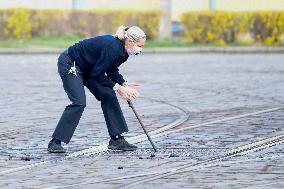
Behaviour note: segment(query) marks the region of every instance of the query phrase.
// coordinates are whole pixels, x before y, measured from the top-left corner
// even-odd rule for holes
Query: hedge
[[[232,12],[212,11],[210,12],[197,12],[183,13],[181,19],[184,27],[183,36],[187,42],[208,44],[209,43],[214,44],[225,45],[231,43],[238,42],[238,39],[242,36],[249,36],[253,43],[260,44],[273,45],[277,45],[281,43],[284,38],[284,12],[278,12],[274,11],[270,12],[266,11],[260,12]]]
[[[32,36],[40,36],[45,35],[60,36],[71,33],[83,37],[87,37],[107,33],[111,34],[114,33],[119,25],[136,25],[143,28],[149,39],[156,39],[157,37],[159,27],[160,11],[132,11],[128,10],[114,11],[106,11],[100,10],[86,11],[50,10],[41,10],[25,9],[19,8],[21,9],[6,9],[0,10],[0,38],[3,39],[14,38],[21,39],[28,38]]]

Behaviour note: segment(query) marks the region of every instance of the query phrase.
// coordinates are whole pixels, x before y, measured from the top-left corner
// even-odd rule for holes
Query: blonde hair
[[[135,26],[127,27],[122,25],[120,26],[119,26],[117,30],[115,35],[114,36],[121,40],[129,39],[136,42],[143,38],[144,39],[146,39],[146,35],[143,30],[138,27],[139,26]]]

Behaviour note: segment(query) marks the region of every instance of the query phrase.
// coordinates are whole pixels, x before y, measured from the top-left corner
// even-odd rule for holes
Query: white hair
[[[136,42],[143,38],[144,39],[146,39],[146,35],[143,30],[138,27],[139,26],[134,26],[128,27],[121,25],[123,26],[120,26],[117,30],[115,35],[113,35],[121,40],[128,39],[133,41]]]

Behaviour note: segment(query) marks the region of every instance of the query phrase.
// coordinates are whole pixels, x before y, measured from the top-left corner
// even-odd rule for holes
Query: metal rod
[[[130,101],[132,100],[127,100],[127,101],[129,105],[133,111],[139,122],[146,135],[152,146],[155,152],[157,152],[157,149],[148,133],[139,116],[134,107],[132,102]]]

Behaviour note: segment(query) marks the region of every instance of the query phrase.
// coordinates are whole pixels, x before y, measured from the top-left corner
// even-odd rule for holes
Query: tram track
[[[284,109],[284,107],[272,108],[259,111],[230,117],[216,120],[203,123],[180,128],[176,130],[169,130],[176,127],[186,122],[189,117],[189,115],[186,111],[182,109],[177,106],[174,105],[172,106],[177,108],[177,109],[182,115],[181,117],[170,124],[167,125],[163,127],[150,132],[148,133],[153,137],[151,138],[155,138],[182,131],[207,125],[218,123],[235,119],[238,119],[254,115],[270,112],[277,111],[283,109]],[[62,161],[80,156],[88,156],[100,153],[108,150],[107,148],[107,144],[103,144],[98,146],[88,148],[88,149],[77,151],[79,152],[74,152],[64,157],[51,159],[52,160],[47,160],[19,167],[13,168],[6,170],[0,172],[0,175],[2,175],[33,168],[39,166],[60,161]],[[137,143],[142,142],[147,140],[147,137],[143,134],[139,134],[141,135],[134,136],[129,138],[128,140],[133,143]]]
[[[191,165],[185,164],[166,172],[164,171],[158,174],[159,175],[152,176],[149,178],[143,179],[136,181],[117,187],[115,188],[127,188],[132,187],[136,185],[145,183],[146,182],[152,181],[163,178],[168,176],[185,173],[191,171],[204,168],[227,164],[225,163],[227,162],[223,162],[224,160],[237,156],[241,156],[247,154],[251,152],[254,152],[266,149],[284,143],[284,134],[282,135],[276,136],[252,143],[246,145],[240,146],[226,153],[225,155],[219,156],[214,157],[204,161],[198,162],[197,164]]]
[[[233,157],[240,156],[253,152],[259,151],[284,143],[284,135],[281,135],[273,137],[244,145],[239,146],[229,151],[224,155],[219,156],[215,156],[207,160],[199,162],[195,164],[191,165],[185,164],[177,167],[177,168],[159,172],[154,172],[143,174],[121,177],[114,178],[112,179],[108,179],[101,181],[90,182],[72,185],[68,185],[68,187],[79,186],[87,184],[92,184],[105,182],[109,182],[135,178],[148,177],[137,181],[132,182],[128,184],[120,186],[114,188],[126,188],[141,184],[176,174],[179,174],[203,168],[222,165],[226,164],[225,160]],[[207,122],[186,127],[183,127],[175,130],[171,130],[160,133],[152,134],[152,138],[156,138],[178,132],[181,132],[186,130],[212,124],[219,123],[236,119],[239,119],[260,114],[270,112],[278,111],[284,109],[282,106],[277,108],[272,108],[240,115],[228,117],[221,119]],[[156,168],[162,165],[167,164],[174,161],[169,161],[154,167]],[[61,186],[57,188],[66,188],[65,186]],[[228,164],[234,163],[236,162],[228,162]],[[254,160],[260,159],[259,157]],[[243,161],[237,161],[242,163]],[[262,158],[265,159],[270,159],[268,158]],[[277,158],[278,156],[273,157]]]
[[[140,184],[146,183],[174,175],[186,173],[188,172],[216,166],[223,166],[232,164],[241,163],[260,160],[269,160],[284,157],[284,154],[282,155],[263,157],[245,159],[241,160],[224,161],[237,156],[242,156],[249,153],[258,151],[270,148],[277,145],[284,143],[284,134],[264,139],[259,141],[236,147],[230,150],[223,155],[215,156],[206,160],[193,164],[188,165],[188,163],[180,165],[175,168],[159,171],[156,171],[144,173],[113,178],[94,181],[84,182],[74,184],[58,186],[54,186],[49,188],[50,189],[68,188],[101,183],[105,183],[122,181],[125,183],[129,179],[133,179],[138,178],[137,180],[121,185],[114,187],[118,189],[123,188],[130,188],[136,186]],[[165,164],[160,164],[154,168],[156,168]],[[167,162],[172,162],[171,160]]]

